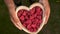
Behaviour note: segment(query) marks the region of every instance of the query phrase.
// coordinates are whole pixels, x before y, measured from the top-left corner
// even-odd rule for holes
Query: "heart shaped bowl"
[[[35,3],[30,6],[31,7],[21,6],[17,7],[16,11],[16,15],[19,21],[18,25],[26,32],[32,34],[37,34],[40,30],[41,32],[42,27],[43,28],[45,22],[45,18],[44,11],[45,13],[44,8],[44,6],[42,4],[38,3]],[[42,16],[42,21],[38,29],[34,32],[30,31],[24,26],[23,26],[22,22],[23,22],[25,21],[20,22],[22,21],[20,20],[17,13],[21,10],[23,9],[28,11],[26,12],[28,12],[32,9],[32,13],[34,9],[31,8],[33,8],[37,6],[41,8],[43,13]],[[23,19],[22,17],[21,19]],[[38,9],[37,8],[37,10],[38,10]],[[23,13],[22,12],[22,14],[23,14]],[[25,14],[24,13],[24,15],[25,15]],[[27,15],[28,15],[28,14],[27,13]],[[30,15],[30,14],[29,13],[29,15]],[[36,17],[37,17],[37,16],[36,15]],[[32,18],[32,17],[31,16],[31,18]],[[40,17],[39,16],[39,18],[40,18]],[[29,27],[30,27],[30,26],[29,25]]]

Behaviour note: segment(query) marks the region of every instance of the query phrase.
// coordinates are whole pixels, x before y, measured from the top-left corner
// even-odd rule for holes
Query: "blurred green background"
[[[51,12],[50,17],[48,22],[44,27],[38,34],[60,34],[60,0],[49,0],[50,5],[51,9]],[[19,30],[19,29],[15,27],[11,21],[9,16],[9,12],[7,7],[4,2],[4,0],[0,0],[0,34],[28,34],[26,32],[22,31]]]

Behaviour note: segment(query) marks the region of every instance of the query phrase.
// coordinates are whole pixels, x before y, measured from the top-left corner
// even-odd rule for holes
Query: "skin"
[[[47,24],[48,18],[49,20],[50,12],[50,8],[48,0],[43,0],[40,2],[44,5],[45,9],[45,13],[44,11],[46,17],[45,24]]]
[[[12,1],[14,0],[4,0],[4,1],[8,8],[10,14],[11,20],[18,29],[22,30],[22,28],[18,25],[17,24],[19,21],[16,15],[15,6],[14,2]]]
[[[11,20],[14,24],[15,26],[21,30],[23,29],[18,25],[17,24],[19,21],[16,15],[15,6],[14,2],[12,1],[14,0],[4,0],[4,1],[8,8],[10,14]],[[46,25],[50,14],[50,7],[48,1],[49,0],[43,0],[42,2],[45,8],[45,13],[46,19],[45,23]]]

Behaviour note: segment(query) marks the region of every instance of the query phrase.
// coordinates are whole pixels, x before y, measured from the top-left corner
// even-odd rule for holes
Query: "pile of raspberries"
[[[37,28],[40,28],[40,24],[42,23],[43,13],[42,9],[38,6],[37,6],[35,7],[34,7],[28,11],[29,10],[24,9],[20,9],[17,13],[17,15],[22,25],[31,32],[35,32],[39,29]]]

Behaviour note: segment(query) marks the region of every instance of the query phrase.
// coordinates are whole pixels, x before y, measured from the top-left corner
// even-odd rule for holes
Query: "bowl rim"
[[[17,13],[20,9],[25,9],[29,11],[30,9],[32,9],[33,7],[38,6],[44,11],[44,6],[41,3],[34,3],[30,7],[27,7],[27,6],[19,6],[19,7],[17,7],[17,9],[16,9],[16,16],[19,17],[17,16]],[[43,22],[41,23],[40,28],[36,32],[30,32],[30,31],[28,31],[27,29],[24,28],[24,26],[21,24],[21,22],[17,24],[20,25],[22,29],[23,29],[25,32],[27,32],[27,33],[38,33],[43,27],[44,26],[44,22],[45,22],[45,16],[44,16],[44,12],[43,12]],[[19,19],[19,18],[18,18]],[[19,21],[20,21],[20,20]]]

